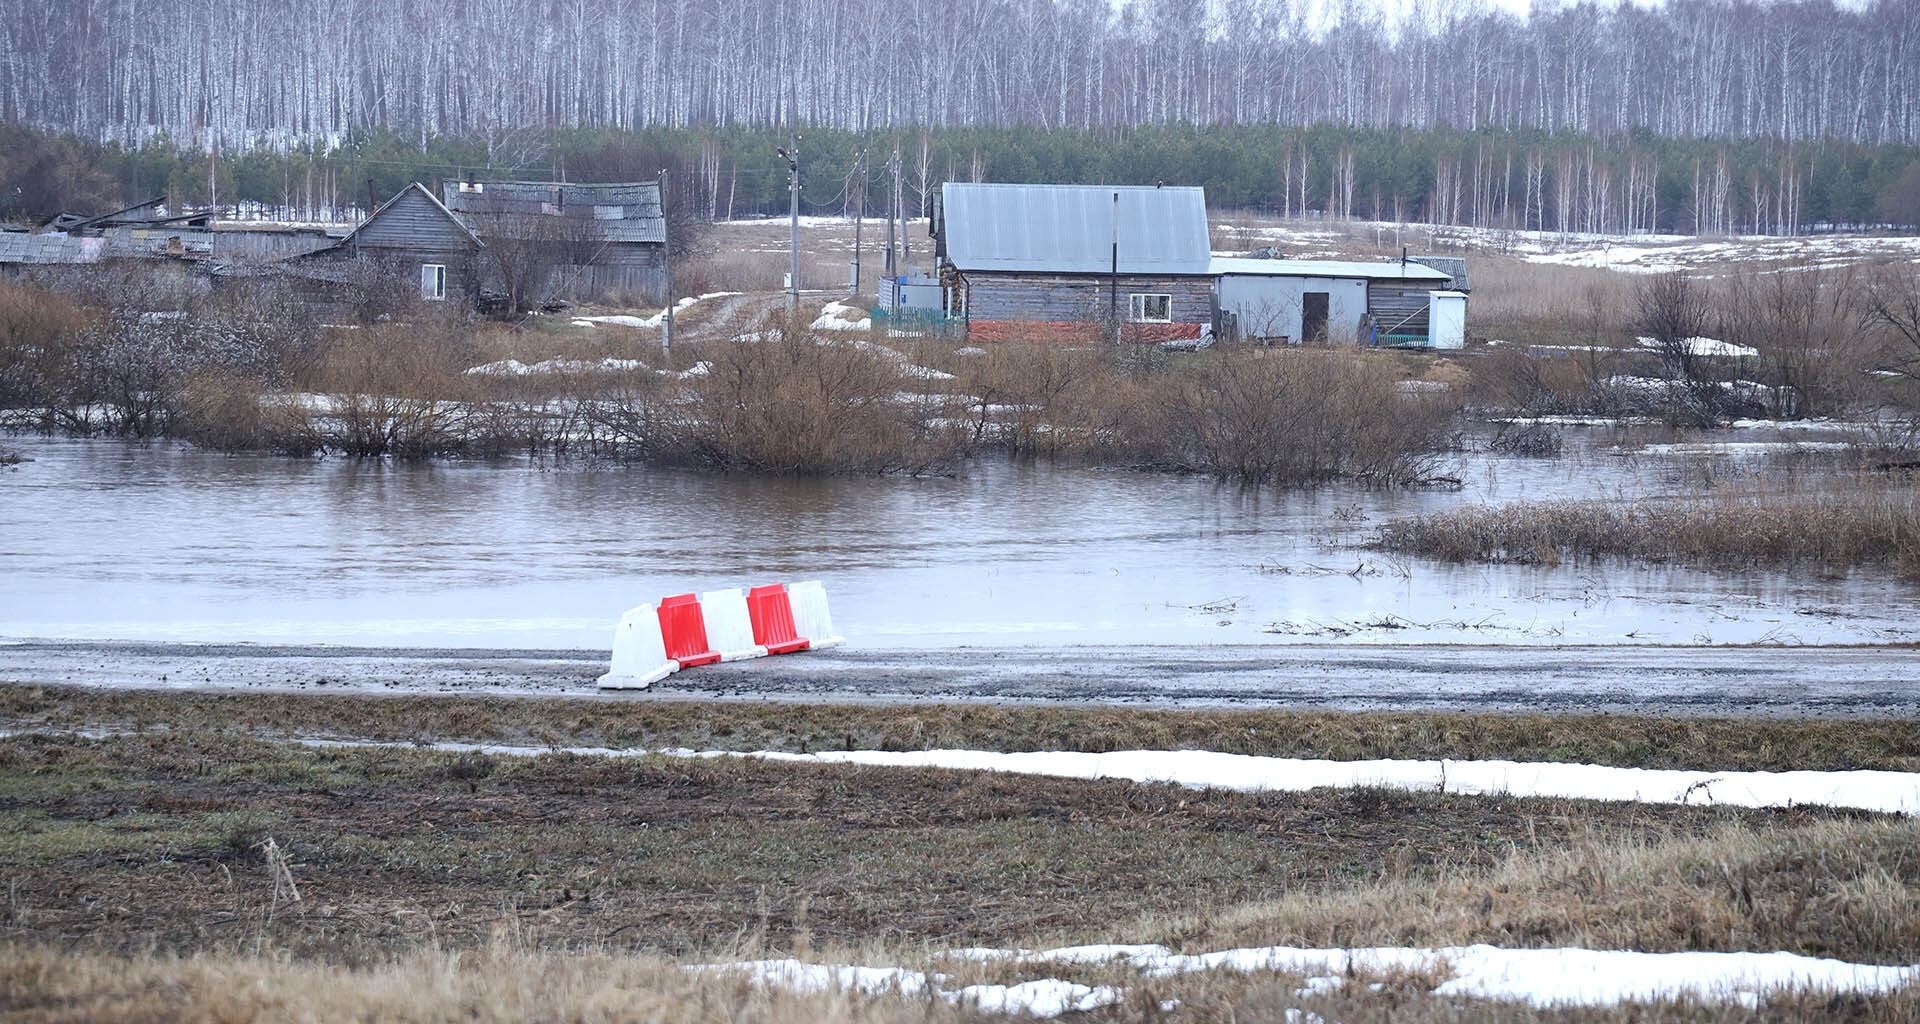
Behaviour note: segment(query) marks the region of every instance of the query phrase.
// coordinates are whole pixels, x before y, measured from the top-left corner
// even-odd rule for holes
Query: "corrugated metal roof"
[[[493,214],[531,215],[536,214],[577,216],[592,220],[597,237],[610,242],[665,242],[666,230],[658,182],[594,183],[524,182],[469,182],[463,179],[444,179],[441,192],[449,209],[462,216]]]
[[[1209,273],[1214,276],[1240,275],[1324,278],[1344,278],[1437,281],[1446,281],[1451,278],[1445,272],[1418,263],[1394,261],[1363,262],[1353,261],[1260,259],[1216,257],[1211,259]]]
[[[1039,185],[948,183],[942,187],[942,229],[947,257],[958,269],[1075,273],[1108,273],[1113,267],[1117,194],[1118,269],[1123,274],[1207,275],[1210,246],[1203,188],[1191,187]]]

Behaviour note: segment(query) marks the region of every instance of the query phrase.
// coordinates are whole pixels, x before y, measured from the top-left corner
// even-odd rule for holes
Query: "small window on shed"
[[[1171,294],[1133,293],[1130,297],[1130,319],[1134,322],[1148,322],[1167,323],[1171,322]]]
[[[437,264],[422,264],[421,269],[421,295],[424,300],[444,300],[446,296],[446,266]]]

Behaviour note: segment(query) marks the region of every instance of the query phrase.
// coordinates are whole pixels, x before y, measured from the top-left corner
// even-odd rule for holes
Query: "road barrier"
[[[664,597],[658,605],[642,604],[624,614],[615,630],[610,670],[597,681],[602,689],[644,689],[680,670],[708,664],[825,648],[845,643],[834,631],[826,593],[820,581],[754,587],[745,592],[732,588]]]

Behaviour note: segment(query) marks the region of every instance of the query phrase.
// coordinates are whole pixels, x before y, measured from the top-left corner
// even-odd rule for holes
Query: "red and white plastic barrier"
[[[615,631],[610,670],[597,681],[601,689],[644,688],[682,669],[703,665],[834,646],[845,641],[834,632],[825,589],[819,581],[756,587],[746,592],[733,588],[663,598],[658,605],[643,604],[625,613]]]

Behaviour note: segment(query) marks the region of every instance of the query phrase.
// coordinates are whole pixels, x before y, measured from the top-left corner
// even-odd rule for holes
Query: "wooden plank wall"
[[[957,275],[957,282],[967,298],[966,314],[969,320],[1060,322],[1104,322],[1108,317],[1113,278],[1103,275],[1069,275],[970,271]],[[1130,293],[1171,294],[1173,323],[1208,323],[1211,319],[1212,278],[1204,276],[1167,276],[1119,275],[1117,292],[1120,318],[1127,317]]]
[[[1427,332],[1429,299],[1428,292],[1439,288],[1445,283],[1422,281],[1408,282],[1375,280],[1370,283],[1368,291],[1368,309],[1378,330],[1384,332],[1391,328],[1395,335],[1417,335],[1424,338]]]
[[[376,218],[362,225],[356,238],[363,248],[372,248],[440,252],[464,250],[471,246],[469,239],[434,203],[418,190],[410,189]]]

